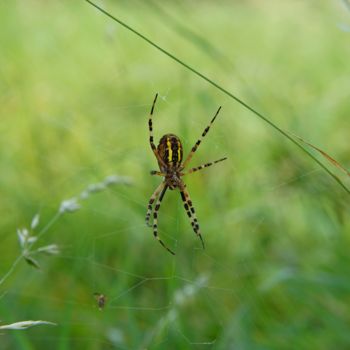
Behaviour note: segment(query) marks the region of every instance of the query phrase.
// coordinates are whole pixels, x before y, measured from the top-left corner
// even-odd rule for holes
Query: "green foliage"
[[[0,320],[8,324],[26,320],[45,320],[57,323],[56,327],[40,326],[24,330],[2,331],[0,342],[10,349],[183,349],[347,349],[350,345],[348,326],[350,321],[349,242],[349,195],[308,157],[246,110],[224,95],[102,15],[83,1],[50,2],[31,0],[1,2],[0,7],[0,99],[0,170],[1,212],[0,279],[15,267],[0,286]],[[350,22],[350,15],[340,3],[311,4],[269,0],[218,4],[213,2],[105,2],[104,7],[167,50],[227,88],[278,125],[325,150],[346,166],[350,161],[348,143],[350,34],[341,30],[339,24]],[[191,162],[193,166],[225,156],[228,160],[186,178],[206,243],[205,252],[191,229],[178,193],[168,191],[159,214],[159,234],[178,254],[173,258],[153,239],[151,231],[144,223],[147,201],[160,180],[148,174],[157,166],[148,143],[147,117],[156,91],[161,97],[155,109],[154,126],[156,140],[169,131],[183,139],[185,151],[190,149],[219,106],[224,106],[221,113]],[[32,268],[22,259],[14,265],[20,253],[16,229],[30,228],[31,219],[40,212],[37,232],[46,232],[39,240],[43,247],[60,247],[59,254],[30,257],[41,269]],[[116,184],[81,201],[81,209],[57,216],[62,201],[78,196],[85,189],[114,173],[132,178],[132,185]],[[106,294],[106,306],[100,312],[93,293]],[[349,180],[334,167],[333,172],[349,187]]]

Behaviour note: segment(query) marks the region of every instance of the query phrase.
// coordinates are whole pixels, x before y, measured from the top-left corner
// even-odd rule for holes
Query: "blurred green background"
[[[350,349],[350,309],[349,248],[350,238],[349,195],[314,162],[273,129],[229,98],[100,13],[84,1],[51,1],[28,0],[0,2],[0,136],[0,238],[0,279],[10,272],[0,285],[0,319],[3,325],[25,320],[45,320],[57,323],[56,327],[40,326],[20,331],[1,331],[0,349]],[[151,2],[133,1],[98,1],[104,8],[240,97],[279,125],[325,150],[345,166],[349,164],[350,13],[341,1],[318,2],[269,1],[201,1]],[[222,112],[191,162],[192,167],[227,155],[228,160],[186,178],[206,243],[205,252],[192,231],[178,193],[170,190],[164,199],[159,216],[159,234],[178,255],[172,257],[154,239],[144,220],[148,199],[161,179],[148,175],[157,165],[148,143],[148,114],[156,91],[160,94],[154,117],[155,140],[167,132],[175,133],[182,139],[185,151],[189,151],[219,106],[223,106]],[[54,256],[35,255],[41,270],[31,267],[22,259],[14,265],[21,252],[15,229],[27,227],[36,213],[40,213],[40,224],[31,234],[45,233],[34,247],[57,244],[62,252]],[[58,217],[56,213],[62,201],[77,196],[92,184],[98,183],[111,174],[130,177],[133,185],[116,185],[80,201],[81,209]],[[93,295],[96,291],[107,296],[105,308],[100,312]],[[338,170],[332,169],[349,187],[350,183]]]

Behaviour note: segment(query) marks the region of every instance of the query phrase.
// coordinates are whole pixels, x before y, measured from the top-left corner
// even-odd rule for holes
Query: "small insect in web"
[[[166,134],[161,138],[157,147],[154,144],[152,118],[158,95],[156,93],[152,106],[149,118],[149,139],[151,147],[159,165],[160,171],[151,171],[151,175],[155,175],[162,176],[164,179],[160,185],[156,188],[149,201],[146,216],[146,224],[151,227],[150,220],[154,202],[156,201],[153,213],[153,232],[154,236],[167,251],[174,255],[176,254],[169,248],[165,244],[158,235],[158,212],[163,198],[168,188],[171,190],[179,189],[184,206],[193,230],[200,239],[204,250],[204,243],[197,218],[196,213],[189,194],[187,190],[186,185],[182,179],[183,176],[193,173],[227,159],[226,157],[184,171],[203,139],[205,137],[216,118],[221,108],[219,108],[209,124],[204,130],[200,137],[197,141],[183,162],[183,148],[179,137],[173,134]]]
[[[100,310],[102,310],[105,306],[105,305],[107,298],[104,294],[96,292],[96,293],[93,294],[97,302],[99,309]]]

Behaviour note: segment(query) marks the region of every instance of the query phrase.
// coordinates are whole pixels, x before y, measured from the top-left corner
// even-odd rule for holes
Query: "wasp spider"
[[[154,145],[152,118],[158,94],[157,93],[154,99],[149,118],[149,129],[150,137],[149,139],[152,150],[158,162],[160,171],[151,171],[151,175],[155,175],[162,176],[164,179],[160,185],[156,188],[149,201],[146,216],[146,224],[151,227],[150,220],[153,204],[155,203],[153,214],[153,232],[154,236],[167,251],[174,255],[176,254],[165,245],[158,235],[158,212],[163,198],[168,188],[171,190],[178,188],[187,214],[194,232],[200,239],[204,250],[204,243],[199,226],[195,210],[185,184],[182,179],[183,176],[200,170],[227,159],[226,157],[192,168],[187,171],[183,171],[188,164],[219,113],[221,108],[220,106],[210,123],[204,130],[201,136],[192,148],[186,159],[183,162],[183,148],[179,137],[173,134],[167,134],[162,137],[159,142],[158,147]]]

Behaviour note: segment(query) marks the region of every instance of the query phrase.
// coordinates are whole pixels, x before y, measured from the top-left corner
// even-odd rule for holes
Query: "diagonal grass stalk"
[[[282,129],[262,114],[232,93],[205,75],[189,65],[177,57],[173,54],[167,51],[145,36],[121,20],[117,18],[93,2],[89,0],[85,0],[85,1],[110,18],[114,21],[118,23],[160,51],[164,54],[172,59],[219,90],[237,102],[257,116],[264,121],[270,126],[285,137],[305,153],[325,171],[350,195],[350,191],[341,180],[320,161],[297,141],[287,132]]]

